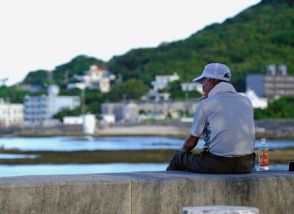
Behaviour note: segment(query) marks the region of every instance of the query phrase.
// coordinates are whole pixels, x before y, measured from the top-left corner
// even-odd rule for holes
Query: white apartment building
[[[24,101],[24,119],[26,123],[34,125],[37,124],[45,124],[52,119],[52,116],[62,110],[66,108],[73,109],[79,106],[80,106],[80,98],[77,96],[58,96],[58,94],[59,90],[57,86],[50,86],[48,89],[48,95],[34,96],[25,96]]]
[[[97,65],[92,65],[86,73],[85,75],[75,75],[75,79],[79,82],[75,83],[71,83],[67,86],[69,89],[74,88],[78,88],[83,89],[87,88],[92,89],[97,89],[101,91],[102,93],[106,93],[110,91],[111,87],[111,80],[115,80],[115,75],[114,75],[109,71],[108,70],[101,67],[95,66]]]
[[[183,82],[185,83],[181,83],[181,87],[182,91],[186,91],[184,92],[191,91],[198,91],[199,93],[203,93],[202,88],[202,84],[201,84],[197,82]]]
[[[172,74],[174,75],[156,75],[155,77],[155,81],[152,81],[151,84],[153,86],[153,90],[156,91],[163,89],[167,87],[169,83],[180,79],[180,76],[176,73]]]
[[[23,109],[23,104],[10,103],[6,102],[2,99],[0,99],[0,127],[6,127],[17,126],[21,126],[23,123],[24,118]]]

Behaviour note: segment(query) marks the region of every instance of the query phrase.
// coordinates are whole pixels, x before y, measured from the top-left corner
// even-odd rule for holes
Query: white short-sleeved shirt
[[[212,153],[216,155],[229,157],[236,156],[240,156],[253,153],[255,142],[255,130],[252,104],[248,98],[238,94],[239,93],[224,92],[209,97],[197,103],[191,133],[194,136],[199,137],[203,135],[205,143],[205,149],[208,149]]]

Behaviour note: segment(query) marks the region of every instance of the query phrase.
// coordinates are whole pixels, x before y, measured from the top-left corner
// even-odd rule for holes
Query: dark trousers
[[[238,174],[251,173],[253,169],[255,160],[255,153],[243,156],[237,157],[224,157],[215,155],[206,151],[204,151],[199,154],[193,154],[192,152],[184,151],[177,151],[171,159],[167,170],[187,171],[201,173],[205,173],[228,174]]]

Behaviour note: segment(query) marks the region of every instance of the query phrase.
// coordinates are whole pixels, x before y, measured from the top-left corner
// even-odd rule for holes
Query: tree
[[[24,84],[37,85],[45,86],[49,84],[48,83],[49,71],[40,69],[40,70],[33,71],[29,72],[25,78],[22,83]]]
[[[199,92],[195,90],[196,91],[182,91],[181,84],[182,83],[178,80],[170,83],[169,84],[168,89],[167,87],[167,92],[170,93],[170,97],[171,99],[175,99],[186,100],[192,98],[198,98],[202,96]]]
[[[66,88],[66,84],[70,81],[74,79],[74,75],[80,75],[84,74],[84,72],[88,70],[91,65],[103,66],[106,63],[101,60],[94,58],[96,57],[91,57],[84,55],[79,55],[74,58],[68,62],[58,66],[52,71],[52,83],[54,83],[60,86],[61,87]],[[28,84],[39,84],[44,85],[42,86],[48,85],[48,79],[49,71],[43,70],[39,70],[35,71],[32,71],[28,73],[28,74],[23,81],[23,83]]]
[[[122,86],[123,92],[126,96],[127,99],[139,99],[148,91],[149,87],[144,84],[142,80],[134,79],[130,79],[123,83],[123,88]]]
[[[62,121],[65,116],[79,116],[81,114],[81,110],[80,107],[78,107],[74,109],[65,108],[60,111],[54,115],[53,114],[53,118],[58,119],[61,121]]]
[[[111,91],[107,94],[104,97],[105,100],[110,101],[120,101],[124,99],[132,99],[137,100],[139,99],[148,91],[149,87],[143,83],[143,81],[139,79],[135,79],[134,78],[130,79],[126,80],[128,81],[117,83],[113,86]]]
[[[15,86],[9,87],[5,86],[1,86],[3,87],[0,87],[0,98],[4,99],[5,100],[10,101],[12,103],[23,103],[23,100],[26,94],[30,94],[28,92],[24,91],[19,88]]]
[[[255,119],[293,119],[294,117],[294,97],[287,96],[283,96],[276,100],[270,102],[267,109],[255,109],[254,116],[255,114]]]

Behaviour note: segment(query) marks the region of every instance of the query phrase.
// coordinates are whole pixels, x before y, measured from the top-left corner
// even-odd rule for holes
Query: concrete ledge
[[[182,214],[259,214],[259,210],[257,208],[240,206],[200,206],[196,207],[184,207],[183,210]]]
[[[4,177],[0,178],[0,207],[1,213],[50,213],[54,214],[59,213],[128,213],[139,214],[173,213],[180,214],[183,207],[218,205],[246,206],[257,207],[261,213],[290,213],[293,211],[294,197],[294,173],[283,171],[269,171],[267,172],[257,172],[247,175],[224,175],[202,174],[179,172],[146,172],[78,175]]]

